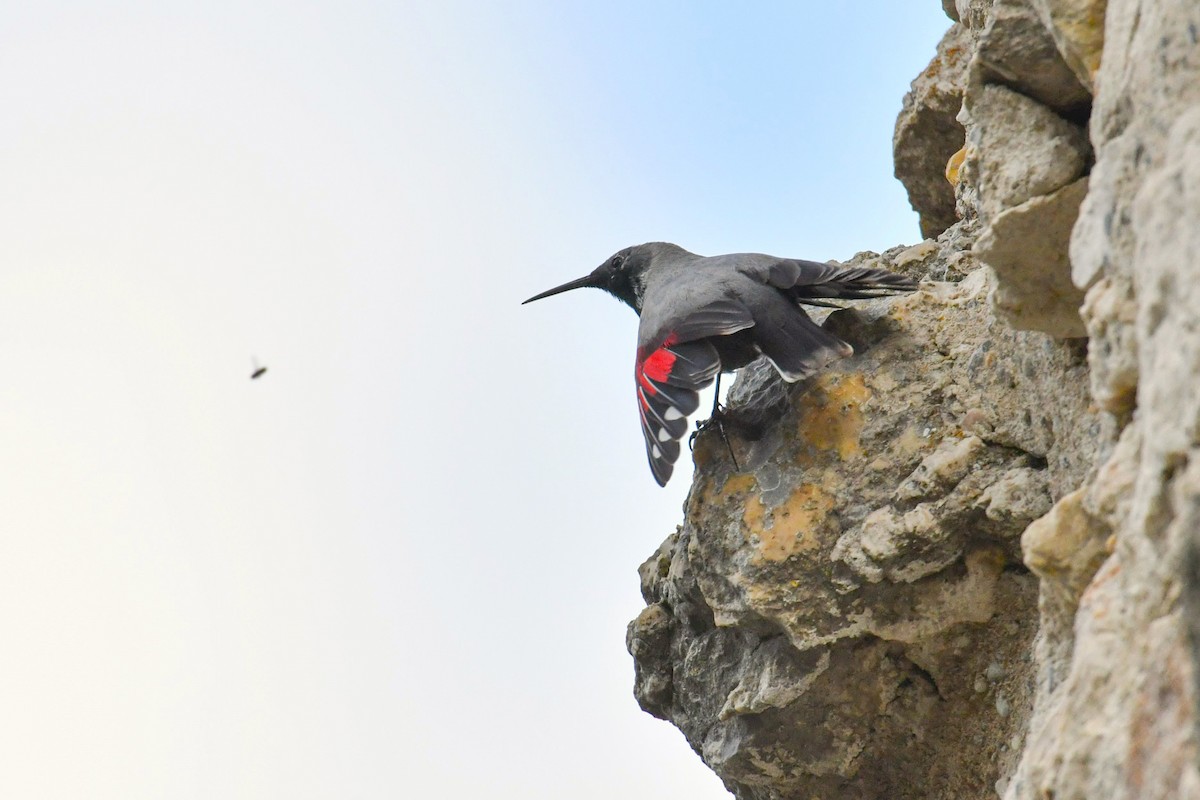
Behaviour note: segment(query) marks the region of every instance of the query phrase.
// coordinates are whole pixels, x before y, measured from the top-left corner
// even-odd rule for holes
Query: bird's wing
[[[642,429],[651,470],[660,487],[666,485],[680,452],[680,441],[687,429],[687,418],[699,405],[699,390],[710,384],[720,371],[721,365],[717,350],[706,339],[713,336],[726,335],[752,326],[754,322],[746,308],[736,300],[722,299],[705,305],[663,325],[653,323],[654,316],[643,313],[635,369],[635,384]],[[648,330],[648,324],[657,326]]]
[[[755,256],[743,260],[736,268],[748,277],[786,292],[801,302],[822,298],[845,299],[865,299],[912,291],[917,288],[917,283],[907,276],[880,269],[863,267],[845,268],[831,264],[795,259],[781,259],[768,256]],[[813,301],[812,305],[828,305]]]

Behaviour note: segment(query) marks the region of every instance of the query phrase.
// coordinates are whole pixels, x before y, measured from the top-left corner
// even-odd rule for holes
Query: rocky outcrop
[[[648,609],[631,626],[628,640],[637,665],[637,696],[645,709],[676,724],[740,798],[984,796],[1015,764],[1024,718],[1014,710],[1030,707],[1036,674],[1029,655],[1037,628],[1037,583],[1021,564],[1020,538],[1028,523],[1048,512],[1055,497],[1081,481],[1102,423],[1088,404],[1082,348],[1007,328],[988,311],[989,274],[977,269],[963,282],[931,284],[915,296],[862,309],[835,312],[828,321],[860,354],[833,367],[809,386],[788,391],[767,367],[755,367],[739,381],[730,403],[751,410],[764,434],[755,440],[731,431],[737,470],[718,435],[703,435],[697,444],[698,475],[681,529],[641,569]],[[1068,390],[1041,382],[1047,373],[1061,376]]]
[[[1083,59],[1097,89],[1090,129],[1096,160],[1069,244],[1074,283],[1087,292],[1082,315],[1090,338],[1089,369],[1093,398],[1121,428],[1114,447],[1097,455],[1095,472],[1082,486],[1078,511],[1071,512],[1088,543],[1104,541],[1110,554],[1080,594],[1075,616],[1054,624],[1073,627],[1043,667],[1048,685],[1040,694],[1030,726],[1030,744],[1015,776],[1013,797],[1200,798],[1195,731],[1195,664],[1179,593],[1196,591],[1186,577],[1186,554],[1197,532],[1194,516],[1200,493],[1194,456],[1200,432],[1200,262],[1200,87],[1200,5],[1160,0],[1111,0],[1106,7],[1102,57]],[[1078,24],[1063,34],[1094,42],[1098,35],[1081,36]]]
[[[696,475],[681,526],[639,570],[647,608],[630,625],[627,643],[635,661],[635,693],[644,710],[674,723],[738,798],[1161,798],[1200,797],[1196,705],[1200,635],[1200,111],[1200,5],[1162,0],[960,0],[944,6],[956,22],[906,100],[896,132],[897,170],[934,239],[853,260],[926,278],[919,293],[832,312],[823,323],[855,346],[856,353],[803,386],[787,386],[761,363],[745,369],[729,394],[728,445],[711,429],[696,439]]]
[[[921,232],[924,237],[936,237],[956,222],[954,189],[943,176],[943,169],[952,155],[963,146],[964,130],[957,117],[961,104],[967,64],[971,50],[969,35],[964,26],[955,25],[943,37],[930,64],[913,83],[912,90],[904,97],[902,110],[897,120],[893,146],[896,175],[905,186],[911,205],[919,214]]]

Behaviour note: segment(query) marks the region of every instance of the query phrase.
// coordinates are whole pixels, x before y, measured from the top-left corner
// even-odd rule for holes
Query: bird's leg
[[[720,373],[718,372],[714,386],[714,402],[710,418],[699,424],[689,439],[689,448],[693,448],[696,437],[711,426],[715,425],[730,455],[735,470],[740,471],[740,467],[733,449],[726,433],[722,418],[724,410],[719,403]]]
[[[719,402],[720,374],[718,371],[715,381],[714,388],[714,401],[711,413],[709,418],[701,422],[697,423],[696,429],[689,438],[689,448],[694,450],[694,441],[701,432],[708,429],[711,425],[715,424],[720,425],[718,415],[721,410]],[[722,428],[722,438],[726,437]]]
[[[722,439],[725,443],[735,470],[740,472],[740,466],[730,442],[726,434],[725,428],[721,419],[714,417],[718,431]]]
[[[721,409],[719,401],[720,396],[719,394],[721,374],[718,370],[715,380],[714,389],[714,398],[713,407],[710,416],[710,420],[717,418],[717,416]]]

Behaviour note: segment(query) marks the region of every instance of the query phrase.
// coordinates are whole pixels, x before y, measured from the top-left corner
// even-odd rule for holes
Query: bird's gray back
[[[657,257],[655,267],[646,284],[639,328],[639,346],[643,347],[660,339],[690,313],[715,303],[732,301],[744,307],[747,314],[757,317],[758,312],[783,313],[794,306],[781,292],[748,275],[747,268],[760,267],[764,269],[780,260],[776,257],[755,253],[742,253],[703,257],[679,249],[679,252],[668,252]]]

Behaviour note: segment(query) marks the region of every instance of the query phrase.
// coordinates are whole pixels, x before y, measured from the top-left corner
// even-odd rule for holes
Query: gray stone
[[[1098,157],[1070,246],[1074,282],[1090,289],[1083,314],[1092,342],[1092,388],[1098,402],[1115,413],[1128,414],[1134,409],[1142,364],[1137,326],[1139,274],[1133,267],[1140,238],[1133,217],[1133,203],[1149,173],[1161,166],[1173,121],[1183,112],[1200,103],[1200,33],[1200,7],[1189,4],[1122,2],[1109,3],[1105,55],[1097,76],[1098,93],[1090,126]]]
[[[1086,336],[1086,330],[1079,312],[1085,294],[1072,283],[1068,251],[1071,232],[1077,218],[1080,204],[1087,190],[1087,179],[1083,178],[1049,195],[1036,197],[996,215],[975,244],[975,255],[995,270],[998,281],[992,300],[996,313],[1017,329],[1040,331],[1059,338]]]
[[[1033,4],[1046,26],[1050,31],[1065,62],[1072,70],[1081,84],[1090,88],[1095,86],[1095,78],[1100,62],[1104,39],[1106,0],[1033,0]]]
[[[971,40],[962,25],[953,25],[943,38],[933,59],[925,70],[913,81],[897,120],[893,138],[895,175],[906,188],[910,203],[920,216],[921,234],[926,237],[935,237],[956,222],[954,189],[945,176],[947,160],[963,146],[965,132],[956,119],[961,104]]]
[[[1002,84],[1041,103],[1067,118],[1085,116],[1091,103],[1091,95],[1062,58],[1052,36],[1030,0],[997,0],[991,9],[971,62],[973,80],[986,84]]]
[[[964,109],[967,122],[967,157],[964,164],[965,180],[975,184],[979,195],[979,215],[986,224],[1002,211],[1039,196],[1049,194],[1075,181],[1083,175],[1090,153],[1085,133],[1080,127],[1063,119],[1040,103],[1002,86],[986,85],[973,97],[968,97]]]
[[[1005,798],[1171,798],[1200,796],[1197,762],[1195,661],[1180,598],[1191,592],[1184,554],[1195,537],[1199,484],[1193,467],[1200,452],[1196,402],[1200,371],[1200,332],[1196,324],[1200,200],[1197,196],[1200,118],[1200,5],[1160,0],[1110,0],[1105,31],[1094,25],[1087,38],[1105,43],[1095,80],[1097,91],[1090,128],[1097,160],[1070,247],[1076,284],[1089,287],[1082,313],[1090,333],[1089,365],[1096,405],[1108,411],[1121,431],[1115,448],[1102,448],[1097,469],[1080,490],[1080,507],[1025,533],[1061,554],[1046,560],[1063,566],[1050,572],[1026,559],[1042,577],[1042,617],[1038,651],[1041,677],[1023,757]]]
[[[994,0],[954,0],[958,19],[966,27],[977,33],[982,31],[986,24],[987,17]]]
[[[1089,338],[1090,379],[1092,394],[1099,406],[1112,413],[1124,417],[1131,413],[1135,405],[1140,368],[1136,327],[1138,309],[1132,282],[1128,275],[1116,274],[1098,279],[1087,292],[1081,312]],[[1081,217],[1073,235],[1073,241],[1078,240],[1080,227],[1089,227]]]

